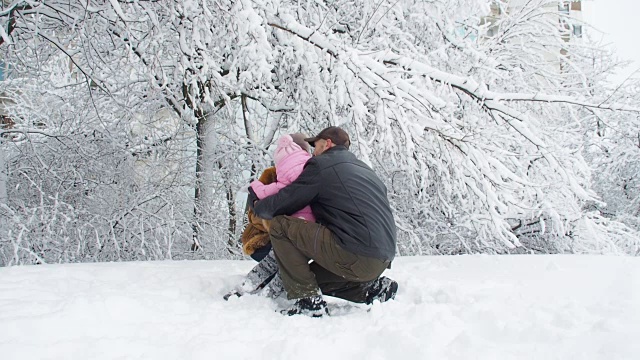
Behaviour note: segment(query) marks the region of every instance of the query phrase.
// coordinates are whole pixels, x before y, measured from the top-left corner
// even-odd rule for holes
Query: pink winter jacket
[[[279,140],[274,156],[277,178],[276,182],[266,185],[257,180],[253,181],[250,185],[260,200],[277,193],[283,188],[295,181],[302,171],[305,164],[312,157],[309,153],[296,144],[289,135],[284,135]],[[290,216],[296,217],[315,222],[315,217],[312,212],[310,206],[307,206]]]

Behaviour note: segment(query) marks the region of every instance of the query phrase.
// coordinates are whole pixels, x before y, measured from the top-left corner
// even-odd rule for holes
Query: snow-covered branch
[[[13,123],[0,131],[0,199],[6,203],[0,210],[0,237],[15,240],[0,244],[0,254],[18,254],[13,263],[228,257],[238,253],[235,245],[243,216],[233,203],[249,178],[270,165],[273,142],[281,134],[295,132],[315,133],[329,125],[343,126],[352,136],[352,150],[379,173],[387,186],[400,231],[400,254],[435,254],[529,252],[637,252],[638,166],[639,162],[638,99],[631,82],[613,90],[606,88],[606,77],[618,61],[604,46],[583,41],[566,41],[569,32],[557,24],[571,20],[557,14],[557,0],[522,1],[515,10],[505,1],[497,2],[505,11],[493,15],[487,2],[474,0],[312,2],[249,0],[104,1],[32,0],[8,3],[0,11],[0,42],[7,77],[1,84],[3,110]],[[596,180],[593,169],[604,179]]]

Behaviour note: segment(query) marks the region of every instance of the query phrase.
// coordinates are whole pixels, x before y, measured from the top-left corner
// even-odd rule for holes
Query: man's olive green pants
[[[323,294],[341,298],[354,302],[361,303],[365,302],[372,280],[377,279],[388,266],[390,262],[378,259],[357,255],[345,250],[338,245],[332,232],[320,224],[288,216],[277,216],[271,221],[270,238],[276,259],[278,263],[283,283],[289,299],[296,299],[318,295],[320,290]]]

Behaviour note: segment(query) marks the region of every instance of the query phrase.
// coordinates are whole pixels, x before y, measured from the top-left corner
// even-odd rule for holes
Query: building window
[[[571,10],[574,11],[581,11],[581,1],[572,1],[571,4]]]
[[[456,37],[463,39],[468,39],[474,42],[477,40],[477,36],[475,32],[471,29],[470,29],[465,25],[457,25],[455,29],[455,33]]]
[[[568,3],[563,3],[558,5],[558,10],[561,14],[568,15],[569,15],[570,11],[570,4]]]
[[[493,1],[490,5],[491,12],[491,16],[498,16],[503,14],[502,8],[500,3],[497,1]]]
[[[582,25],[573,25],[573,35],[575,35],[577,37],[582,37]]]
[[[487,37],[493,37],[497,35],[499,30],[498,26],[491,26],[487,31]]]

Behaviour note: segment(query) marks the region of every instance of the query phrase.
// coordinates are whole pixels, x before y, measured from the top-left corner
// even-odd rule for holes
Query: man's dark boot
[[[385,302],[389,300],[394,299],[398,290],[398,284],[397,282],[386,277],[381,277],[377,279],[372,281],[371,285],[367,291],[366,299],[365,304],[371,304],[377,300],[380,302]]]
[[[312,317],[321,317],[324,315],[329,315],[327,304],[324,300],[320,294],[315,296],[298,299],[291,307],[280,311],[283,315],[287,315],[289,316],[301,314],[306,315]]]
[[[242,284],[238,286],[228,293],[223,296],[224,300],[228,300],[230,297],[235,296],[239,297],[245,294],[255,294],[267,285],[273,278],[278,271],[278,266],[272,249],[268,255],[255,266],[246,276]]]

